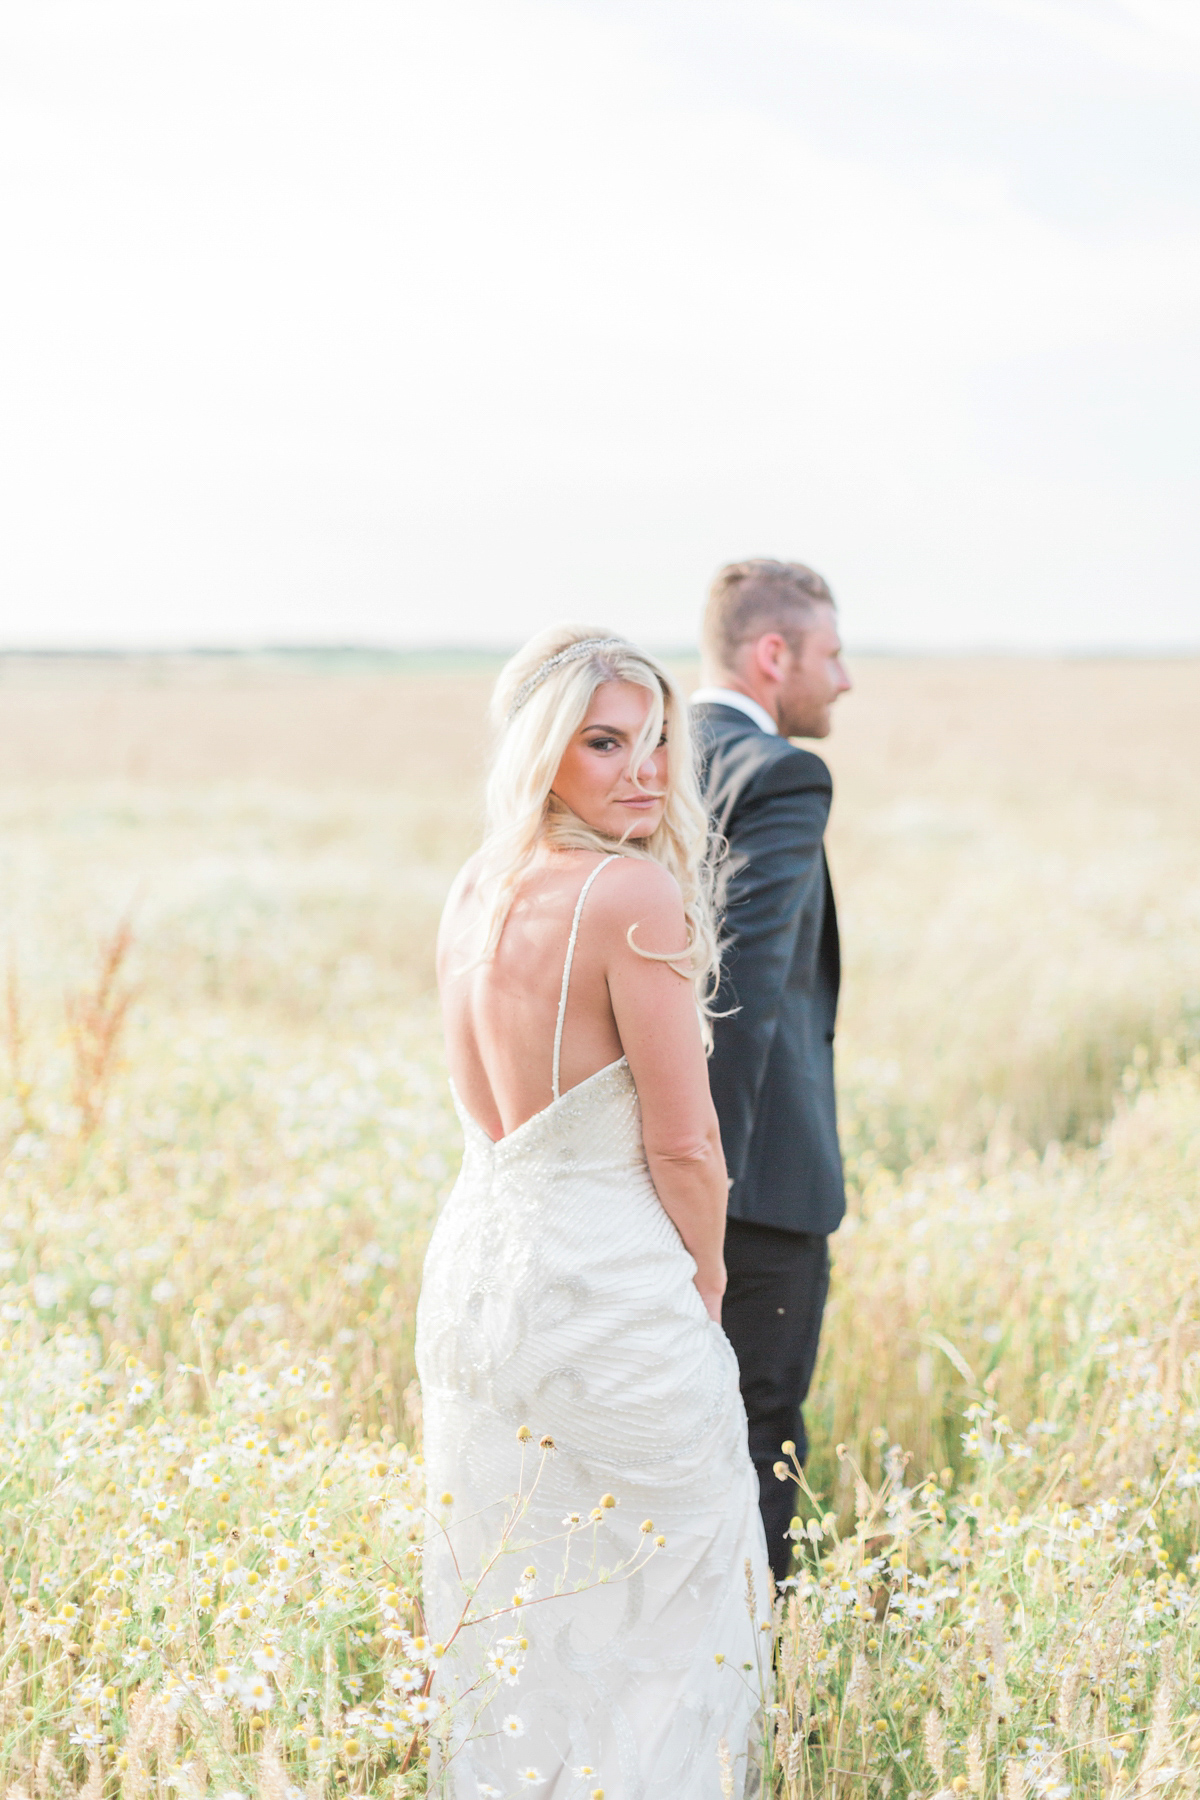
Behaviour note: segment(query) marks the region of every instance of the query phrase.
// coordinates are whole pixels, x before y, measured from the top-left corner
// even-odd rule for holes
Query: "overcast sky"
[[[14,0],[0,12],[0,643],[506,642],[564,615],[677,644],[690,638],[707,577],[722,560],[762,553],[812,561],[839,594],[847,640],[861,647],[1200,647],[1200,8],[1190,0],[168,0]]]

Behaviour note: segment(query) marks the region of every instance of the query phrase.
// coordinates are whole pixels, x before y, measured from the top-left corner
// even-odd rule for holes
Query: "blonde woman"
[[[454,1800],[529,1791],[564,1800],[603,1791],[607,1800],[712,1800],[743,1788],[759,1691],[768,1571],[735,1358],[720,1327],[726,1175],[705,1067],[706,1009],[717,965],[705,828],[686,707],[664,668],[621,637],[567,625],[538,636],[502,672],[493,703],[497,733],[483,846],[453,884],[439,940],[439,972],[449,1064],[466,1143],[463,1168],[430,1243],[418,1316],[417,1355],[425,1409],[425,1458],[436,1523],[426,1542],[425,1598],[431,1637],[452,1640],[433,1691],[456,1706],[439,1778]],[[507,1497],[531,1483],[542,1436],[554,1440],[513,1540],[523,1546],[485,1574],[470,1611],[482,1618],[522,1593],[521,1613],[454,1631],[505,1525]],[[489,1652],[509,1659],[511,1685],[486,1703],[474,1684]]]

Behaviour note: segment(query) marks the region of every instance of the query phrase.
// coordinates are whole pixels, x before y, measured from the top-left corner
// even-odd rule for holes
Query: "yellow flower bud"
[[[517,1436],[518,1442],[523,1443],[528,1442],[532,1436],[532,1432],[528,1426],[523,1425],[518,1429]]]
[[[661,1548],[665,1546],[666,1540],[665,1536],[659,1535],[654,1538],[654,1543],[656,1547]]]
[[[715,1653],[714,1660],[717,1665],[723,1665],[725,1658],[723,1653],[719,1652]]]
[[[796,1452],[796,1447],[795,1442],[789,1439],[784,1441],[781,1445],[781,1450],[785,1456],[793,1456]]]
[[[610,1509],[616,1506],[617,1502],[614,1496],[610,1493],[602,1496],[600,1502],[601,1508]]]
[[[645,1534],[650,1533],[653,1529],[653,1521],[650,1519],[643,1521],[640,1527],[640,1531]]]

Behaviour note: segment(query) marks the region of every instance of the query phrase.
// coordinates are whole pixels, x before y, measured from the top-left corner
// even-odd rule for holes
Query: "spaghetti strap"
[[[618,860],[618,853],[607,855],[589,874],[582,885],[576,904],[565,956],[553,1051],[552,1078],[552,1095],[556,1102],[560,1097],[560,1053],[571,969],[584,902],[591,886],[598,874],[613,860]]]

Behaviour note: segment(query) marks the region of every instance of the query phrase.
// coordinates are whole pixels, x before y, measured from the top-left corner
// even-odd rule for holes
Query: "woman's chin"
[[[626,841],[643,839],[652,835],[660,821],[660,813],[635,813],[630,821],[624,824],[618,832],[613,834],[621,837]]]

